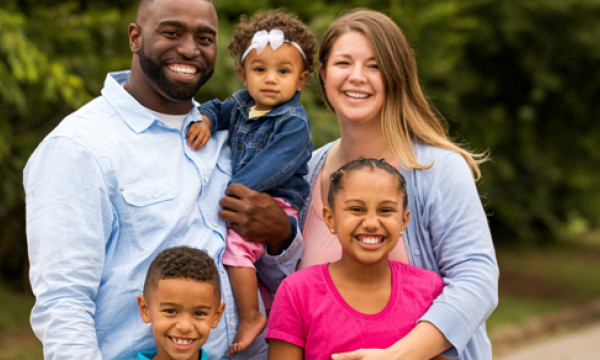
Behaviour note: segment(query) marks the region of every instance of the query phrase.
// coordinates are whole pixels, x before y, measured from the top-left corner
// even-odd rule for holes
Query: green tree
[[[2,116],[0,123],[0,241],[0,271],[5,279],[26,284],[25,271],[27,262],[24,223],[24,196],[22,188],[22,171],[29,155],[46,134],[67,114],[96,95],[101,85],[100,73],[104,74],[107,67],[125,68],[129,66],[118,51],[118,47],[126,49],[127,43],[122,41],[123,35],[116,32],[117,28],[127,28],[117,9],[99,9],[85,13],[79,11],[78,4],[73,2],[64,2],[51,7],[25,2],[10,2],[0,12],[0,112]]]

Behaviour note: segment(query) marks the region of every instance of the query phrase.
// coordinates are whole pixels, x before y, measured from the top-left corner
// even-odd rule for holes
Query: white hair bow
[[[270,44],[271,48],[275,51],[284,43],[288,43],[295,47],[306,61],[306,58],[304,53],[301,48],[297,43],[285,40],[283,31],[279,29],[272,29],[271,31],[261,30],[255,33],[248,48],[246,49],[241,58],[242,65],[245,59],[252,49],[256,49],[258,55]]]

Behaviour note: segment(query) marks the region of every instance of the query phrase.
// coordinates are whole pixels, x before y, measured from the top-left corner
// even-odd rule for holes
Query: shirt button
[[[233,320],[229,320],[228,322],[229,326],[233,327],[234,325],[234,324]]]
[[[152,195],[153,199],[154,197],[155,199],[159,196],[157,192],[153,192]]]
[[[419,250],[415,250],[414,254],[415,252],[415,255],[418,255],[416,256],[420,255],[420,251]]]
[[[238,149],[242,149],[242,145],[243,146],[241,142],[238,142],[237,147]]]
[[[119,187],[119,191],[122,191],[120,192],[124,191],[124,187]]]

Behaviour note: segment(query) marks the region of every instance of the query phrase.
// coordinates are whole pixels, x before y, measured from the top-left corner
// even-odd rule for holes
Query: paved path
[[[549,360],[570,360],[593,359],[600,359],[600,324],[595,324],[577,330],[567,334],[558,335],[546,338],[512,351],[506,352],[498,356],[494,356],[494,360],[536,360],[540,359]]]

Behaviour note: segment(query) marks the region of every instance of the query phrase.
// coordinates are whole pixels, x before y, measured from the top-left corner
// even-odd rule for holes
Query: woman
[[[312,187],[310,202],[301,215],[304,226],[304,249],[301,267],[335,261],[340,257],[341,250],[338,240],[329,232],[322,219],[322,208],[333,171],[349,161],[359,157],[382,158],[397,166],[407,181],[412,220],[390,258],[438,272],[444,279],[444,290],[418,324],[408,335],[389,348],[380,350],[363,350],[339,355],[338,359],[429,359],[438,354],[453,358],[470,359],[491,359],[491,349],[484,323],[497,304],[498,267],[486,217],[474,181],[480,174],[478,164],[485,161],[485,155],[471,153],[449,140],[445,128],[429,106],[419,86],[413,53],[401,30],[390,18],[376,11],[357,9],[344,14],[331,24],[323,39],[319,54],[319,79],[326,103],[336,116],[340,127],[341,138],[314,152],[309,167],[308,179]]]

